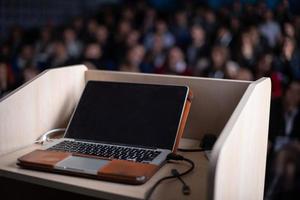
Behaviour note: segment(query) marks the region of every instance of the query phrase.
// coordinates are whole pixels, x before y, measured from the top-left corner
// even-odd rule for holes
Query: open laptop
[[[25,155],[18,159],[18,164],[22,167],[33,169],[92,177],[104,180],[134,184],[141,184],[147,181],[159,168],[164,162],[168,154],[176,150],[186,122],[191,102],[191,93],[187,86],[145,84],[116,82],[92,81],[88,81],[78,104],[71,118],[63,138],[51,143],[50,145],[41,150],[37,150]]]

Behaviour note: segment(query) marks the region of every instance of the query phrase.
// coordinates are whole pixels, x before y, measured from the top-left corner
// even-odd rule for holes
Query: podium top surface
[[[184,171],[189,168],[188,164],[183,162],[177,163],[167,163],[147,182],[145,184],[136,186],[91,179],[45,172],[23,169],[16,165],[17,158],[35,149],[41,148],[41,145],[34,144],[20,150],[4,155],[0,158],[0,176],[2,176],[53,188],[69,191],[95,197],[106,199],[144,199],[146,193],[155,183],[159,179],[164,176],[167,176],[171,174],[171,169],[175,168],[180,171]],[[150,199],[170,199],[174,200],[195,199],[206,199],[206,191],[208,174],[209,162],[205,154],[200,152],[195,152],[191,153],[183,153],[184,156],[195,161],[195,169],[189,174],[183,177],[185,181],[191,188],[191,194],[188,196],[182,195],[181,190],[182,184],[176,179],[168,180],[162,183],[155,191],[152,195]]]

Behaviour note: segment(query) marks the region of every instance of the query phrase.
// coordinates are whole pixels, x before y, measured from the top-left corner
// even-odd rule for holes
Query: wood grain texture
[[[263,78],[253,83],[252,83],[243,96],[241,100],[218,139],[213,149],[210,166],[210,189],[209,194],[211,195],[209,199],[224,200],[256,200],[263,199],[266,159],[267,143],[269,119],[270,100],[271,92],[271,82],[269,78]]]
[[[33,143],[41,134],[54,128],[65,127],[68,120],[80,96],[84,86],[84,73],[87,68],[81,65],[80,66],[60,68],[46,71],[31,81],[26,83],[2,99],[0,101],[0,155],[10,152]]]
[[[193,101],[186,126],[183,135],[184,138],[198,139],[202,139],[204,134],[209,133],[219,135],[230,117],[241,98],[241,97],[251,82],[244,81],[217,79],[193,77],[179,76],[167,75],[147,74],[124,72],[118,72],[95,70],[89,70],[85,73],[86,81],[93,80],[124,82],[143,83],[181,85],[188,85],[193,93]]]

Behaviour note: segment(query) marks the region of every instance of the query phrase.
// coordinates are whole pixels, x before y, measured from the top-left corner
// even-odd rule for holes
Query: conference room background
[[[52,68],[84,63],[90,69],[101,69],[123,71],[192,76],[253,81],[263,77],[270,77],[272,82],[272,93],[267,163],[265,187],[265,199],[271,200],[290,199],[300,199],[300,108],[300,1],[294,0],[222,0],[144,0],[136,1],[122,0],[56,1],[46,0],[42,1],[26,0],[0,0],[0,97],[4,96],[19,86],[33,78],[44,70]]]

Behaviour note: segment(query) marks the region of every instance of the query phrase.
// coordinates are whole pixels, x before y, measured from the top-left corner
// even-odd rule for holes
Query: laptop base
[[[59,173],[68,174],[87,177],[91,177],[102,180],[107,180],[115,182],[137,185],[143,184],[153,176],[160,167],[159,165],[141,163],[130,161],[122,160],[118,160],[102,158],[95,156],[82,155],[78,154],[73,154],[68,152],[64,152],[41,150],[36,150],[27,154],[18,159],[18,165],[25,168],[40,170],[45,171],[54,171]],[[74,166],[74,162],[78,163]]]

